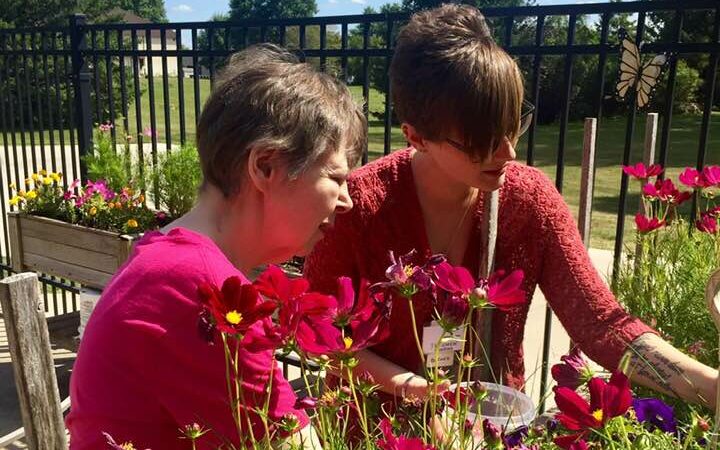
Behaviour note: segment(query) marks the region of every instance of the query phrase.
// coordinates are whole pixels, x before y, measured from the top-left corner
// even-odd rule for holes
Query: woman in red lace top
[[[523,270],[527,303],[509,313],[494,310],[490,348],[492,375],[505,384],[522,389],[524,373],[522,342],[531,296],[538,285],[575,343],[594,360],[613,371],[625,353],[631,351],[635,381],[676,394],[689,400],[714,404],[716,371],[692,360],[662,340],[651,328],[625,313],[590,262],[569,209],[549,179],[538,170],[515,162],[515,145],[529,117],[523,110],[523,83],[516,63],[494,43],[480,11],[469,6],[447,5],[414,15],[399,35],[390,73],[395,108],[410,146],[353,172],[349,184],[355,208],[348,214],[337,217],[333,231],[327,234],[306,260],[305,272],[315,289],[331,291],[339,274],[375,282],[385,280],[385,270],[390,264],[389,249],[399,256],[415,249],[421,254],[444,253],[450,262],[478,273],[481,245],[482,191],[501,189],[495,267],[508,271]],[[370,371],[386,393],[408,392],[423,398],[428,384],[420,375],[420,358],[415,346],[407,301],[398,298],[393,304],[390,338],[360,355],[362,368]],[[429,301],[414,301],[418,332],[431,320],[432,310]]]

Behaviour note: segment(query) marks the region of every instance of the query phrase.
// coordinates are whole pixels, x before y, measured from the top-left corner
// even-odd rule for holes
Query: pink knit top
[[[523,269],[527,303],[507,313],[494,310],[491,343],[493,377],[507,385],[522,389],[524,382],[523,344],[525,324],[534,289],[539,285],[552,308],[575,343],[594,360],[609,369],[615,369],[628,345],[641,334],[654,331],[622,309],[591,263],[567,204],[548,178],[537,169],[514,162],[506,172],[506,181],[501,190],[495,268],[507,270]],[[411,149],[404,149],[354,171],[349,180],[354,207],[349,213],[337,216],[333,231],[322,240],[306,260],[305,273],[315,289],[329,291],[335,289],[335,278],[341,275],[378,282],[385,279],[384,272],[390,263],[388,250],[400,256],[413,249],[429,255],[430,249],[411,168]],[[397,298],[393,304],[389,338],[371,350],[413,372],[420,366],[420,359],[415,348],[407,300]],[[482,198],[474,212],[472,230],[462,265],[477,275],[480,257]],[[420,335],[424,325],[431,320],[432,310],[429,301],[415,301],[414,305]]]

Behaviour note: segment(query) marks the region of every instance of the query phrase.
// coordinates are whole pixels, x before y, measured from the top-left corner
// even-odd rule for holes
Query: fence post
[[[597,131],[597,118],[585,118],[584,125],[583,148],[583,153],[581,171],[581,188],[578,223],[581,236],[585,247],[589,249],[590,245],[591,216],[592,212],[593,191],[594,183],[596,135]]]
[[[74,90],[74,110],[75,110],[79,152],[80,177],[83,182],[87,179],[87,168],[84,157],[92,152],[92,133],[93,129],[90,96],[91,84],[91,74],[88,70],[82,51],[87,50],[87,42],[84,27],[86,23],[86,16],[82,14],[75,14],[70,16],[71,50],[72,73],[71,78]]]
[[[56,376],[52,356],[48,329],[43,308],[39,302],[38,279],[36,273],[20,273],[6,278],[0,281],[0,300],[7,332],[10,352],[27,444],[30,449],[45,450],[65,450],[67,446]]]

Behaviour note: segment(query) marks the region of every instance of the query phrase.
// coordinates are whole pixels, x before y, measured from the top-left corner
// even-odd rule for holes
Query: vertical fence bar
[[[12,145],[12,150],[15,172],[15,179],[18,184],[18,188],[21,189],[25,187],[22,183],[22,181],[19,170],[19,158],[17,148],[16,116],[14,110],[14,101],[13,97],[12,86],[9,81],[14,75],[15,77],[16,69],[10,72],[10,68],[12,65],[15,69],[17,65],[15,56],[11,54],[6,58],[5,75],[5,79],[8,80],[8,90],[6,93],[8,108],[8,115],[10,126],[10,133]],[[10,50],[14,50],[14,35],[10,35],[10,44],[7,43],[7,35],[3,35],[3,48]],[[17,81],[15,84],[16,90],[18,86]]]
[[[184,88],[184,79],[183,62],[182,64],[183,57],[181,53],[182,49],[182,29],[180,28],[175,29],[176,35],[177,64],[178,98],[178,105],[180,136],[180,141],[183,146],[186,144],[186,133],[185,112],[184,101],[185,103]],[[229,42],[229,35],[226,34],[226,42]]]
[[[199,84],[200,68],[198,61],[197,50],[198,52],[197,32],[197,28],[192,28],[191,36],[193,51],[193,72],[194,106],[195,124],[197,128],[199,122],[200,112],[200,88]]]
[[[55,140],[54,135],[55,129],[53,113],[53,108],[51,94],[51,86],[49,74],[48,56],[47,53],[48,51],[47,32],[43,31],[41,35],[42,43],[42,47],[44,78],[47,106],[48,122],[49,134],[48,134],[50,150],[50,163],[53,171],[58,171],[55,149]]]
[[[511,15],[504,18],[504,25],[503,29],[504,33],[503,40],[504,44],[503,44],[505,48],[509,48],[512,44],[512,32],[514,21],[514,16]]]
[[[628,187],[628,176],[622,171],[619,199],[617,224],[615,240],[613,266],[612,284],[614,288],[619,268],[622,251],[626,205],[626,199]],[[633,95],[631,99],[630,111],[628,119],[625,144],[622,165],[628,165],[630,157],[637,110],[635,96]],[[640,12],[638,16],[638,22],[636,32],[636,44],[640,44],[644,30],[645,12]]]
[[[157,167],[157,150],[158,138],[155,102],[154,69],[154,59],[152,56],[152,30],[147,28],[145,35],[146,35],[147,67],[147,75],[148,95],[150,118],[149,117],[150,123],[151,155],[153,167]]]
[[[47,169],[46,165],[45,146],[45,141],[44,137],[45,129],[43,117],[43,113],[44,109],[42,104],[41,93],[45,91],[41,87],[40,77],[39,76],[40,68],[39,68],[41,59],[38,55],[41,42],[36,43],[36,34],[33,32],[31,40],[31,46],[33,54],[32,59],[34,84],[34,88],[36,99],[36,105],[38,125],[38,140],[40,151],[40,155],[41,165],[43,169]],[[38,37],[41,41],[41,35],[37,34]]]
[[[342,78],[343,82],[348,82],[348,58],[345,52],[348,47],[348,25],[345,21],[341,26],[341,48],[342,52],[341,61],[341,68]]]
[[[208,41],[208,51],[210,52],[209,59],[209,68],[210,82],[211,90],[214,86],[215,82],[215,70],[214,65],[215,67],[214,57],[212,53],[213,49],[214,37],[215,28],[210,27],[206,30]]]
[[[564,173],[564,163],[565,143],[567,135],[567,127],[569,115],[569,106],[571,98],[573,54],[569,53],[565,57],[564,75],[565,85],[563,113],[561,117],[556,168],[556,176],[555,185],[559,192],[562,192]],[[547,390],[548,368],[552,327],[552,310],[547,304],[545,314],[544,332],[542,353],[543,363],[541,374],[540,398],[544,400]],[[574,43],[577,16],[573,14],[569,16],[567,39],[567,45],[571,48]],[[541,412],[544,411],[544,402],[541,406]]]
[[[32,50],[27,48],[28,42],[28,35],[24,33],[21,34],[22,40],[22,62],[25,88],[27,111],[27,123],[29,135],[30,147],[30,153],[33,166],[33,171],[39,171],[35,146],[34,125],[34,117],[32,97],[33,88],[29,73],[30,71],[27,64],[28,54],[32,54]]]
[[[531,94],[535,108],[535,112],[533,115],[530,128],[528,131],[527,154],[526,161],[529,166],[534,166],[534,150],[537,126],[537,118],[539,110],[540,76],[540,71],[542,63],[542,55],[537,51],[542,45],[544,37],[545,15],[537,15],[535,34],[534,48],[535,52],[533,60],[533,77]]]
[[[126,141],[127,137],[131,135],[129,128],[129,121],[127,82],[124,51],[125,51],[124,30],[118,30],[117,35],[117,44],[119,52],[118,63],[120,86],[120,90],[122,109],[124,132],[126,136],[120,136],[124,143],[130,144]],[[135,101],[139,101],[139,99],[135,99]]]
[[[160,31],[162,58],[161,56],[162,68],[162,82],[164,106],[165,137],[166,141],[166,151],[169,152],[172,144],[172,136],[170,110],[171,106],[170,100],[168,75],[166,29],[162,28]]]
[[[4,76],[3,71],[0,69],[0,128],[3,145],[3,153],[5,164],[6,177],[3,184],[7,184],[11,177],[10,157],[9,152],[9,146],[7,134],[7,119],[5,107],[5,102],[8,97],[5,91],[7,80]],[[7,217],[5,207],[5,202],[3,199],[2,204],[3,208],[2,212],[3,216],[3,235],[5,246],[5,251],[1,256],[1,260],[3,264],[10,265],[10,247],[9,243]],[[1,63],[0,67],[6,67],[8,58],[3,54],[5,50],[5,35],[1,35],[0,44],[0,58]],[[19,189],[21,187],[16,180]]]
[[[103,118],[102,103],[100,100],[100,83],[99,60],[97,53],[94,53],[92,57],[92,63],[94,79],[93,85],[95,96],[95,123],[103,123]],[[90,48],[94,51],[98,49],[97,40],[97,30],[91,30],[90,35],[91,33]]]
[[[78,160],[78,151],[76,151],[76,136],[75,127],[81,123],[77,115],[77,109],[75,105],[76,98],[74,93],[75,85],[72,75],[73,71],[72,58],[73,55],[71,42],[72,34],[72,29],[69,35],[63,35],[63,50],[65,50],[63,57],[63,62],[65,93],[67,99],[73,99],[73,101],[66,101],[66,111],[68,122],[68,134],[69,138],[72,173],[75,178],[82,178],[80,175],[80,168]],[[85,86],[87,94],[87,108],[90,126],[88,135],[92,140],[92,135],[91,131],[92,123],[90,104],[90,74],[85,71]],[[79,133],[77,138],[80,139]]]
[[[320,61],[320,68],[323,73],[326,69],[326,61],[327,59],[325,54],[326,44],[326,24],[322,23],[320,26],[320,38],[319,47],[321,52]]]
[[[299,47],[301,51],[306,49],[306,26],[303,24],[299,26]],[[303,62],[305,58],[303,54],[302,58]]]
[[[86,23],[86,16],[77,14],[70,17],[72,57],[72,81],[74,86],[76,123],[77,129],[80,160],[80,176],[81,180],[87,180],[87,166],[83,158],[92,150],[92,116],[90,106],[90,75],[87,71],[87,66],[82,52],[87,49],[86,34],[83,28]]]
[[[386,44],[385,69],[385,92],[384,101],[385,105],[384,116],[384,146],[383,151],[384,155],[388,155],[391,150],[392,126],[392,114],[391,91],[391,86],[389,72],[392,50],[393,27],[394,23],[393,19],[387,17],[386,24],[386,34],[385,38]]]
[[[363,81],[362,93],[363,97],[363,112],[367,122],[369,115],[369,58],[367,52],[369,44],[369,39],[371,23],[367,21],[362,24],[363,30],[363,63],[362,65]],[[369,140],[367,140],[366,147],[363,152],[362,159],[362,164],[364,165],[368,162],[369,152]]]
[[[668,85],[665,101],[663,123],[662,127],[660,148],[658,162],[665,168],[667,161],[667,153],[669,145],[669,137],[671,128],[672,114],[674,106],[674,92],[676,83],[677,67],[677,58],[671,58],[668,79]],[[676,10],[673,23],[673,43],[680,43],[684,15],[682,10]],[[664,173],[657,178],[661,179],[664,177]]]
[[[136,29],[131,29],[131,36],[132,65],[134,86],[135,104],[135,110],[136,134],[138,146],[138,156],[140,169],[142,172],[144,165],[144,132],[142,116],[142,105],[141,86],[139,60],[139,44]]]
[[[57,115],[57,126],[59,133],[58,137],[60,149],[60,157],[63,174],[63,187],[67,189],[68,183],[68,178],[75,177],[74,170],[72,175],[68,170],[65,143],[65,124],[62,103],[62,85],[60,79],[61,66],[60,62],[63,60],[57,54],[53,54],[53,80],[55,95],[55,103]],[[57,35],[53,34],[51,42],[51,47],[53,51],[57,50]],[[62,70],[63,78],[67,79],[67,73]],[[70,150],[74,153],[74,147]],[[69,102],[69,97],[67,101]]]
[[[14,76],[16,88],[17,100],[17,112],[19,121],[20,141],[21,146],[20,151],[22,155],[23,167],[23,173],[27,176],[29,176],[31,170],[28,163],[26,148],[27,148],[26,141],[25,113],[23,109],[23,100],[24,98],[22,86],[21,77],[24,77],[24,73],[22,73],[21,66],[22,57],[16,55],[14,59]],[[14,50],[18,51],[22,49],[17,47],[23,44],[18,43],[18,34],[13,35]],[[22,34],[20,34],[20,38],[22,39]]]
[[[110,131],[111,133],[113,144],[115,145],[116,141],[115,114],[115,109],[113,85],[113,68],[112,57],[110,52],[111,48],[110,43],[110,35],[109,30],[105,29],[103,33],[105,57],[106,76],[107,88],[107,99],[109,123],[114,124]],[[95,100],[99,102],[99,99]]]
[[[279,28],[279,37],[280,45],[284,47],[286,46],[286,25],[280,25]]]
[[[583,145],[583,152],[581,168],[580,198],[578,224],[581,237],[586,248],[590,246],[592,207],[593,199],[594,169],[597,128],[597,118],[585,118],[584,122]]]
[[[704,84],[706,88],[700,138],[696,168],[701,169],[704,165],[707,152],[707,145],[709,137],[709,128],[716,84],[718,64],[720,53],[716,51],[711,56],[707,69],[705,82]],[[712,38],[714,43],[720,43],[720,7],[715,12],[715,25]]]
[[[597,91],[596,103],[595,108],[598,125],[602,117],[603,107],[604,92],[606,77],[606,71],[608,47],[609,24],[610,20],[610,13],[606,13],[602,15],[601,23],[600,44],[601,48],[598,61],[598,74],[596,87]]]

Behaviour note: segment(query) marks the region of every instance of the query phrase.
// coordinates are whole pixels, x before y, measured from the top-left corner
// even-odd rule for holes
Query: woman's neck
[[[473,194],[474,188],[456,180],[451,177],[438,167],[430,156],[420,151],[414,150],[412,156],[412,170],[418,196],[422,204],[429,205],[435,210],[450,209],[450,210],[457,209],[458,205],[464,204]]]
[[[256,240],[243,230],[243,224],[237,222],[238,215],[228,200],[216,189],[210,187],[203,190],[196,205],[186,214],[164,227],[161,231],[165,234],[174,228],[181,227],[206,236],[213,241],[235,267],[245,273],[260,264],[247,256],[258,254],[252,243]]]

